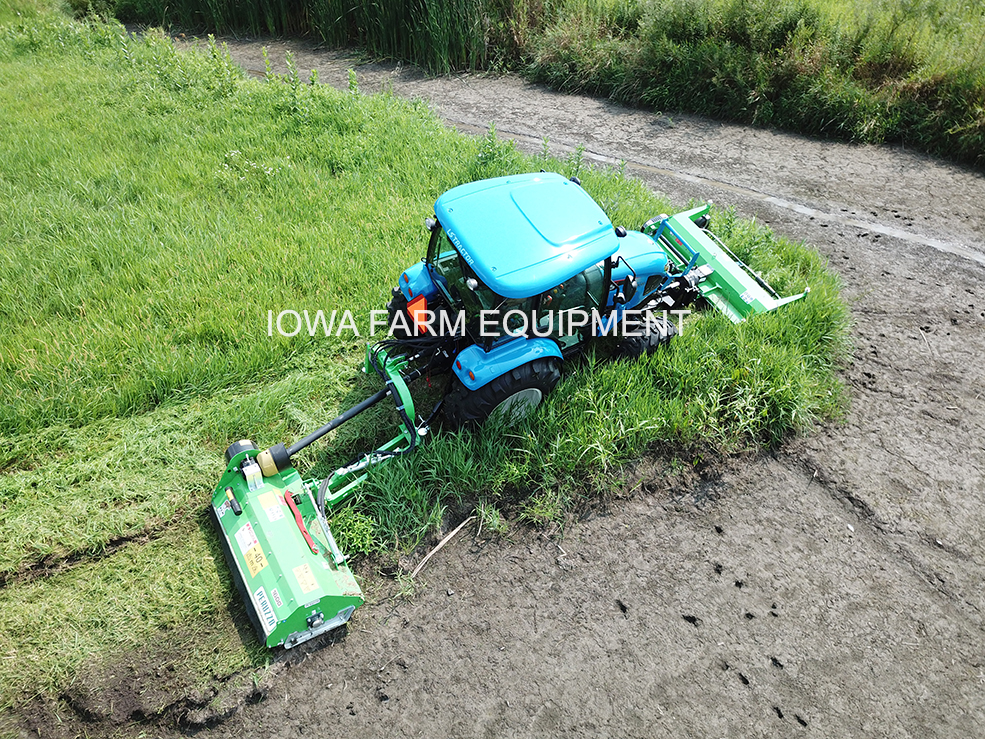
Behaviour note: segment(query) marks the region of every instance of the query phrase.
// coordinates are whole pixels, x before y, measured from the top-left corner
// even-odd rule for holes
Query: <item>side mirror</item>
[[[623,282],[621,292],[624,296],[625,302],[631,301],[637,292],[638,286],[637,280],[633,277],[627,277]]]
[[[616,288],[616,293],[613,297],[613,304],[624,305],[630,301],[635,296],[638,286],[636,274],[630,265],[622,256],[618,256],[615,261],[611,262],[610,270],[614,270],[620,262],[625,265],[629,272],[621,281],[610,280],[610,288]]]

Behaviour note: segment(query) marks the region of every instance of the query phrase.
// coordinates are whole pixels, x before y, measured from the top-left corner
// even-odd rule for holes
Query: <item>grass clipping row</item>
[[[77,23],[41,12],[0,26],[0,244],[0,315],[6,328],[0,340],[0,526],[0,631],[7,636],[0,668],[0,708],[73,691],[81,675],[149,651],[203,701],[228,674],[262,668],[268,656],[241,627],[244,616],[204,514],[228,442],[250,437],[262,447],[303,435],[376,389],[355,372],[362,340],[352,337],[267,337],[267,309],[349,309],[359,322],[384,304],[400,270],[420,259],[426,242],[422,223],[440,192],[465,181],[544,168],[578,176],[615,222],[632,228],[673,207],[618,171],[586,168],[577,154],[566,160],[525,156],[492,135],[473,139],[445,129],[422,104],[346,91],[327,90],[297,73],[252,82],[216,47],[180,55],[162,34],[135,38],[118,25]],[[672,349],[638,361],[603,361],[601,353],[569,367],[558,391],[526,426],[457,434],[439,433],[414,456],[385,465],[332,524],[344,549],[387,556],[419,545],[450,520],[476,510],[487,529],[502,528],[501,510],[538,523],[561,520],[570,506],[614,490],[623,463],[649,453],[688,464],[703,455],[771,445],[836,413],[843,399],[835,371],[845,354],[847,313],[836,281],[817,254],[719,210],[714,225],[737,253],[787,294],[811,286],[808,298],[737,327],[711,312],[690,317]],[[323,473],[393,434],[391,411],[377,407],[298,459],[303,472]],[[180,648],[186,634],[194,634],[195,651]],[[153,716],[171,701],[139,708]]]

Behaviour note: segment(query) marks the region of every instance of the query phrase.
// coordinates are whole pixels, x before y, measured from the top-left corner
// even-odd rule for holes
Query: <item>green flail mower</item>
[[[388,307],[391,338],[368,348],[363,370],[379,376],[384,388],[299,441],[261,451],[250,441],[237,441],[226,450],[227,467],[212,496],[212,511],[226,558],[256,630],[265,646],[290,648],[346,623],[363,600],[362,592],[332,534],[327,517],[351,496],[375,464],[412,451],[427,435],[439,408],[449,426],[468,426],[496,415],[531,412],[559,380],[561,365],[591,343],[625,331],[616,351],[631,356],[665,349],[677,333],[667,314],[703,301],[737,323],[804,297],[807,292],[783,298],[709,230],[709,205],[648,221],[639,232],[615,226],[576,180],[542,172],[467,183],[445,193],[436,201],[426,258],[402,272]],[[296,454],[387,396],[395,402],[400,431],[393,439],[322,480],[302,478],[291,461]],[[447,392],[427,418],[418,417],[409,385],[421,376],[448,375]]]
[[[413,450],[428,426],[416,427],[409,420],[415,417],[414,403],[407,384],[423,374],[419,368],[402,374],[408,363],[407,356],[388,357],[383,349],[368,350],[364,370],[378,371],[386,387],[288,448],[282,443],[261,452],[250,440],[237,441],[226,450],[227,467],[212,497],[212,511],[228,565],[245,604],[250,620],[265,646],[290,648],[346,623],[364,598],[343,554],[334,540],[326,515],[346,500],[366,477],[372,466],[390,457]],[[301,478],[290,458],[343,423],[389,396],[395,399],[401,420],[400,433],[382,447],[341,468],[323,480]]]

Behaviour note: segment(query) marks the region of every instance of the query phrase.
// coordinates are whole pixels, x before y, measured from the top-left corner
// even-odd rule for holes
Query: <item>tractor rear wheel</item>
[[[552,390],[560,379],[559,361],[554,357],[538,359],[518,367],[496,378],[474,391],[469,390],[453,373],[450,389],[444,401],[444,417],[453,428],[478,425],[495,416],[503,416],[508,422],[529,414],[540,404],[544,396]]]
[[[645,321],[636,326],[634,332],[644,334],[640,336],[625,336],[616,349],[618,356],[635,358],[653,353],[662,347],[669,346],[673,337],[677,335],[677,330],[671,321],[662,316],[649,315]]]

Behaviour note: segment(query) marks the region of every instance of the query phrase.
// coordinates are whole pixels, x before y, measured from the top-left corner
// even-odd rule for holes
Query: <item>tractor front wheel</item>
[[[502,416],[509,421],[528,415],[540,404],[544,396],[553,389],[560,379],[559,361],[555,358],[541,358],[520,366],[496,378],[474,391],[470,390],[453,374],[451,388],[444,401],[444,415],[450,425],[455,428],[478,425],[495,416]]]
[[[625,336],[618,346],[617,351],[618,356],[635,358],[645,355],[651,354],[662,347],[669,346],[677,331],[673,323],[665,317],[649,315],[645,321],[637,325],[633,333],[639,333],[639,336]]]

